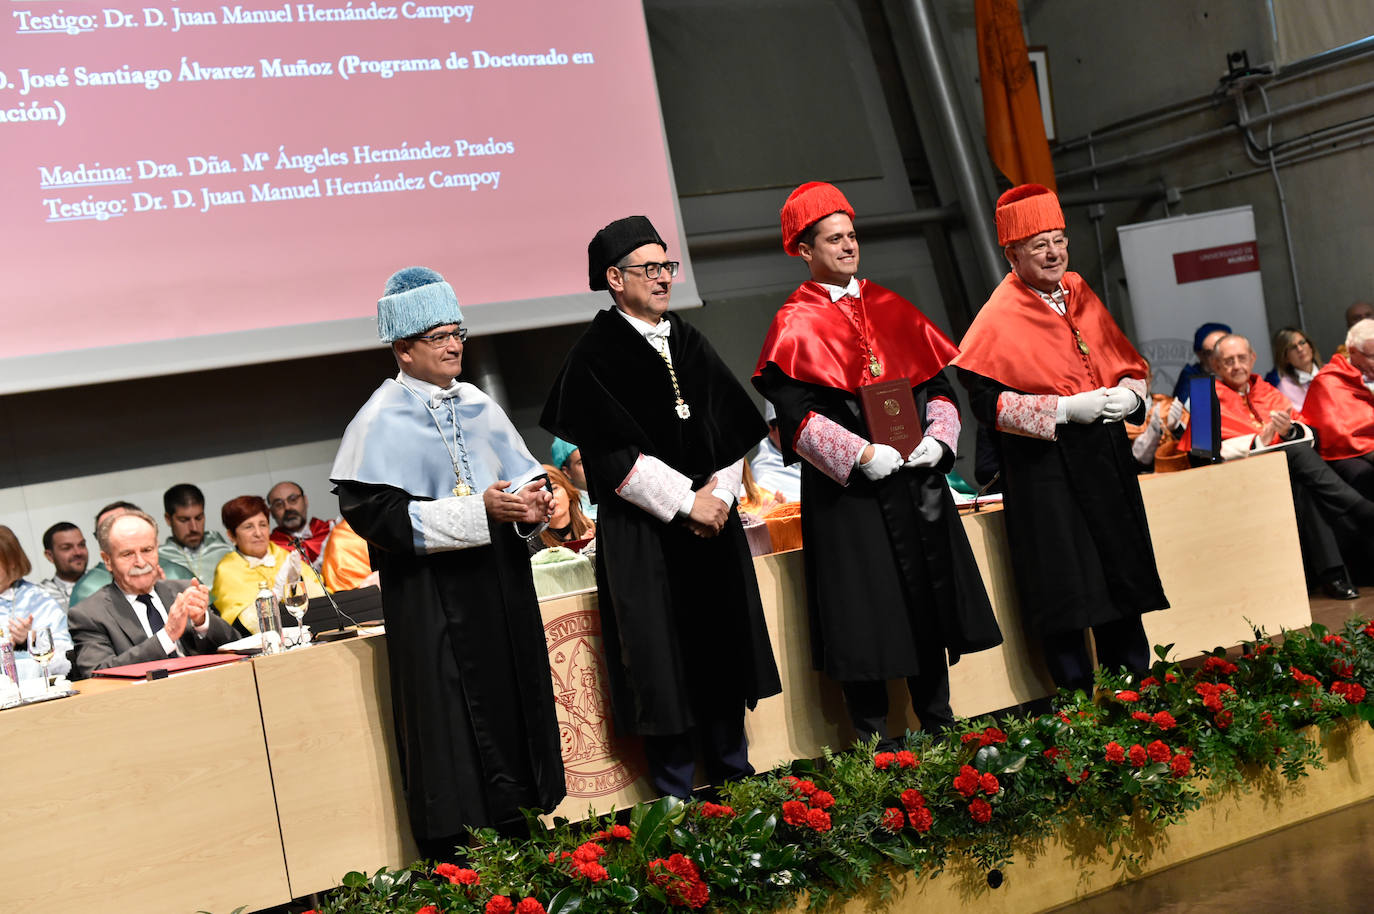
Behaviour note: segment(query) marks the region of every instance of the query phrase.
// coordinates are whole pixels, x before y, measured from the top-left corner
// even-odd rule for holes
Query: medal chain
[[[858,336],[861,344],[867,352],[868,370],[871,376],[876,377],[880,376],[882,372],[882,366],[875,354],[866,331],[866,314],[863,310],[862,299],[853,296],[847,295],[840,300],[848,299],[854,301],[863,321],[863,326],[841,306],[838,301],[831,301],[836,308],[846,319]]]
[[[423,397],[403,382],[401,385],[420,403],[430,417],[450,457],[455,475],[456,483],[453,490],[455,496],[472,495],[474,490],[468,481],[472,479],[471,471],[460,424],[457,417],[456,408],[450,397],[446,400],[454,430],[452,447],[433,411]],[[463,468],[460,472],[460,459]]]
[[[669,372],[676,403],[675,410],[680,419],[685,420],[690,417],[690,408],[682,396],[678,380],[676,376],[674,367],[666,351],[655,346],[655,350],[663,360]]]

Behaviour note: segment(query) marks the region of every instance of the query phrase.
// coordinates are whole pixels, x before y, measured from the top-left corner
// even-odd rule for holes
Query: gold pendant
[[[879,377],[882,373],[883,369],[881,364],[873,353],[870,351],[868,369],[872,377]]]
[[[474,490],[464,482],[459,482],[453,489],[453,494],[460,497],[472,495]]]
[[[1083,340],[1078,330],[1074,330],[1077,341],[1077,345],[1082,354],[1086,355],[1089,353],[1089,349],[1087,345]]]
[[[675,408],[675,411],[681,420],[687,420],[690,416],[690,408],[686,402],[680,399],[679,399]]]

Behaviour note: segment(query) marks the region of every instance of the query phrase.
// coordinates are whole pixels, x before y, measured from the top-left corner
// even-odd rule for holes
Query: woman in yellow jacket
[[[259,496],[242,495],[224,504],[221,515],[224,526],[235,548],[218,563],[210,596],[213,605],[227,622],[250,634],[258,633],[258,623],[253,606],[258,592],[264,583],[281,601],[286,583],[293,580],[304,580],[310,597],[324,595],[318,574],[296,554],[269,541],[271,527],[267,502]]]

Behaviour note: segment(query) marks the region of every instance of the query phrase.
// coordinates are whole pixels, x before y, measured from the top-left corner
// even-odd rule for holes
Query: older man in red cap
[[[977,314],[954,359],[977,419],[994,431],[1002,458],[1006,528],[1024,623],[1041,640],[1048,669],[1060,687],[1090,688],[1094,671],[1083,633],[1093,629],[1099,663],[1112,670],[1144,671],[1152,659],[1139,616],[1168,606],[1158,574],[1130,446],[1122,419],[1145,415],[1147,366],[1080,275],[1068,270],[1068,242],[1058,197],[1041,185],[1023,185],[1003,193],[996,208],[997,235],[1012,269]]]
[[[791,193],[781,213],[785,251],[806,262],[812,278],[797,289],[775,316],[756,367],[753,383],[776,408],[783,454],[788,464],[801,460],[803,542],[814,666],[842,684],[850,717],[860,738],[887,741],[887,679],[905,678],[923,730],[937,730],[952,723],[946,658],[997,646],[1002,639],[943,475],[954,462],[961,422],[951,386],[941,372],[956,351],[952,341],[908,300],[872,282],[858,279],[859,249],[851,205],[834,185],[812,182]],[[908,455],[880,442],[859,413],[864,390],[888,382],[910,390],[923,435]]]

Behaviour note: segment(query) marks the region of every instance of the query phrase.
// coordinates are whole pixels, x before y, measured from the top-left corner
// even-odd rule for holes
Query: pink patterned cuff
[[[1147,405],[1151,403],[1151,399],[1146,381],[1142,379],[1132,378],[1122,378],[1119,382],[1119,386],[1129,390],[1136,394],[1140,399],[1142,403]]]
[[[947,446],[951,452],[957,455],[958,441],[961,429],[961,421],[957,406],[947,398],[939,397],[928,400],[926,408],[926,424],[925,434],[933,437]]]
[[[795,437],[792,449],[815,467],[841,485],[845,485],[859,455],[869,443],[832,420],[811,411],[804,419]]]
[[[693,492],[690,478],[673,469],[656,457],[640,454],[627,476],[616,490],[617,495],[640,508],[665,524],[674,520],[685,500]]]
[[[1052,395],[1033,395],[1005,392],[998,397],[997,424],[998,430],[1020,435],[1047,440],[1056,440],[1056,411],[1059,397]]]

